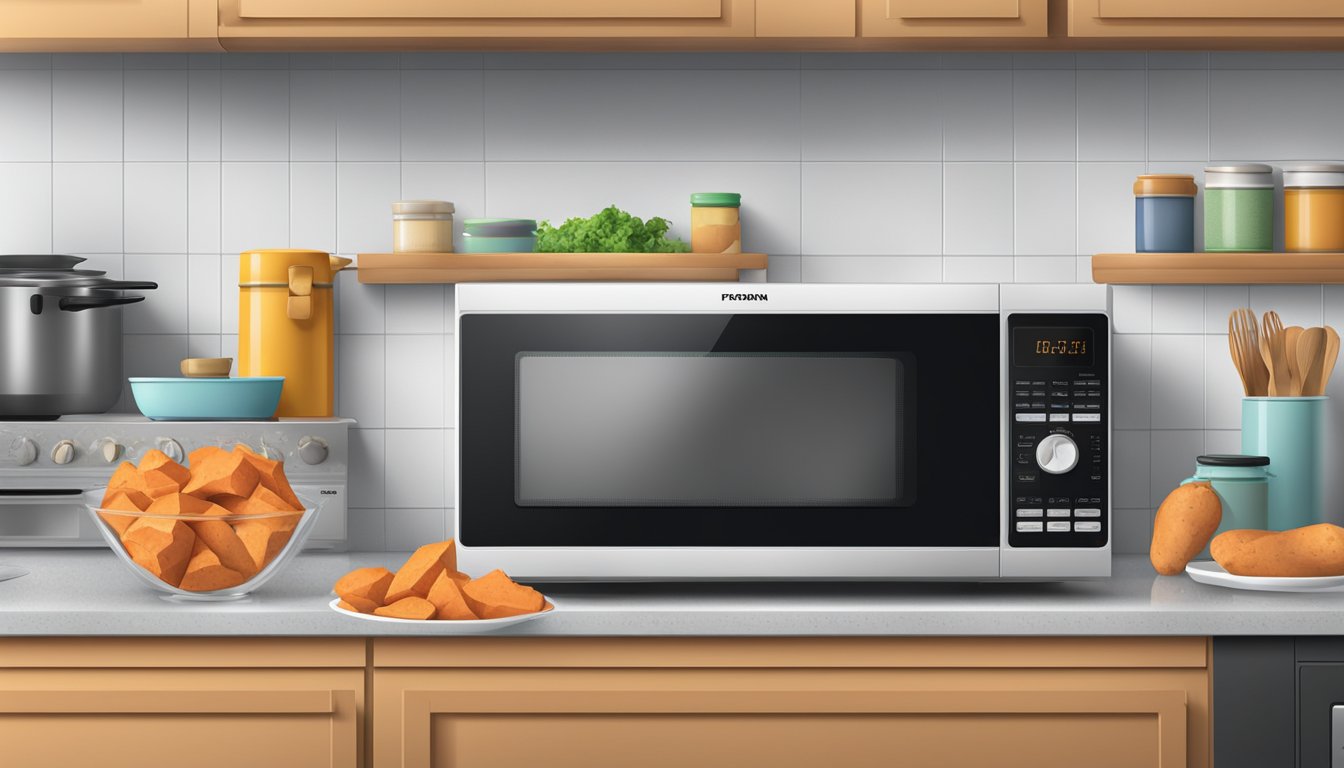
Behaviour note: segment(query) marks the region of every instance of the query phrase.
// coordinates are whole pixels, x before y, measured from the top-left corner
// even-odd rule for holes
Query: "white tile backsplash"
[[[127,375],[174,374],[181,356],[237,354],[239,250],[261,247],[309,247],[350,255],[391,248],[390,203],[398,199],[450,199],[464,217],[526,216],[559,221],[616,204],[643,217],[666,216],[676,237],[688,237],[690,192],[734,189],[743,194],[744,246],[771,255],[770,269],[747,279],[783,282],[1086,282],[1092,253],[1133,250],[1133,177],[1145,172],[1201,173],[1210,159],[1284,162],[1344,155],[1334,128],[1344,116],[1344,54],[1097,53],[619,54],[428,53],[408,54],[4,55],[0,67],[0,252],[74,252],[111,276],[155,279],[162,287],[127,313]],[[352,436],[351,537],[356,548],[407,548],[450,531],[456,454],[452,288],[363,285],[348,271],[337,276],[337,410],[360,421]],[[1144,550],[1154,504],[1191,471],[1196,453],[1239,449],[1240,387],[1226,354],[1226,315],[1237,306],[1279,310],[1288,324],[1344,323],[1344,289],[1332,286],[1114,287],[1115,551]],[[1196,240],[1200,240],[1202,198],[1196,199]]]

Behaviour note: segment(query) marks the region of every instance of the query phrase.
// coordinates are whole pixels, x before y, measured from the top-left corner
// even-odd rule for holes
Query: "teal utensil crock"
[[[1244,454],[1268,456],[1270,473],[1267,524],[1268,530],[1284,530],[1325,521],[1323,504],[1324,436],[1327,397],[1245,397],[1242,404],[1242,450]]]

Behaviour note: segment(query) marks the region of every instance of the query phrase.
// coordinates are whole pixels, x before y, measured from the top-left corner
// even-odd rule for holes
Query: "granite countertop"
[[[1111,579],[1056,583],[966,583],[582,585],[545,585],[559,610],[543,618],[494,631],[496,635],[621,636],[1104,635],[1344,635],[1344,594],[1297,594],[1245,592],[1197,584],[1186,577],[1157,577],[1143,556],[1117,556]],[[399,566],[406,555],[385,553],[303,554],[255,596],[229,603],[178,603],[152,593],[106,550],[38,550],[0,549],[0,564],[28,568],[30,575],[0,583],[0,636],[86,635],[431,636],[446,633],[433,623],[409,626],[362,621],[337,614],[328,607],[330,587],[339,576],[356,566]]]

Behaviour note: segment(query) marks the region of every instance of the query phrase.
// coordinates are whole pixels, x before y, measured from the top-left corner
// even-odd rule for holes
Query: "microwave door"
[[[994,548],[999,544],[1000,427],[998,315],[989,314],[500,314],[461,316],[459,539],[468,547],[715,547]]]

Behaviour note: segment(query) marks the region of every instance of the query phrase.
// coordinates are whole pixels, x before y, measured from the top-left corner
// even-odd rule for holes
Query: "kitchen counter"
[[[555,614],[492,633],[499,635],[613,636],[1042,635],[1344,635],[1344,594],[1283,594],[1243,592],[1197,584],[1186,577],[1157,577],[1143,556],[1117,556],[1111,580],[1058,583],[923,583],[764,585],[723,584],[551,586],[545,590],[559,606]],[[30,575],[0,583],[0,636],[91,635],[95,636],[216,635],[251,636],[430,636],[445,632],[433,623],[409,627],[343,617],[328,608],[330,586],[348,569],[367,566],[400,566],[404,553],[303,554],[255,596],[229,603],[178,603],[151,592],[105,550],[0,550],[0,564],[28,568]]]

